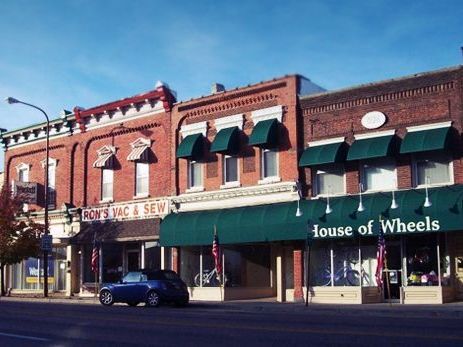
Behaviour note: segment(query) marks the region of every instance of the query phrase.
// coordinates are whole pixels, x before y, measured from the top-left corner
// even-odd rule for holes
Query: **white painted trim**
[[[13,144],[9,143],[5,144],[8,149],[13,148],[21,148],[26,146],[30,146],[30,145],[39,143],[43,141],[44,142],[46,141],[46,137],[44,136],[43,138],[32,140],[34,141],[28,141],[20,143]],[[64,137],[71,135],[71,133],[69,132],[67,133],[58,135],[50,136],[50,146],[52,141],[52,140]]]
[[[58,164],[59,160],[53,158],[49,158],[49,162],[48,160],[49,165],[54,165],[56,167]],[[44,159],[40,161],[42,168],[45,168],[46,159]]]
[[[196,186],[194,187],[189,188],[184,192],[189,193],[202,192],[206,189],[202,186]]]
[[[240,130],[243,130],[244,116],[244,114],[235,114],[237,115],[233,115],[216,119],[215,120],[215,127],[217,131],[218,132],[223,129],[237,126]]]
[[[220,185],[220,189],[224,189],[237,188],[241,187],[241,185],[240,181],[233,181],[235,182],[230,182]]]
[[[281,177],[277,176],[270,176],[272,177],[267,177],[258,181],[259,186],[260,185],[263,185],[268,184],[281,182]]]
[[[414,132],[428,130],[442,128],[451,127],[452,125],[452,121],[445,121],[447,122],[442,122],[436,123],[426,124],[415,126],[406,127],[408,133],[409,132]]]
[[[23,163],[21,163],[16,166],[15,167],[18,174],[20,172],[18,171],[25,170],[29,171],[31,166],[32,165],[28,164],[21,162]]]
[[[184,138],[190,135],[201,133],[205,138],[207,134],[207,121],[204,121],[204,122],[182,125],[180,131],[182,138]]]
[[[150,197],[149,193],[142,193],[144,194],[135,195],[133,196],[133,200],[144,199],[148,198]]]
[[[362,134],[358,134],[354,135],[355,140],[360,140],[372,138],[381,137],[386,136],[395,135],[396,131],[397,130],[393,129],[391,130],[387,130],[383,131],[373,132]]]
[[[276,105],[278,106],[268,107],[270,108],[261,109],[254,111],[252,111],[251,115],[252,121],[253,119],[254,126],[260,122],[261,121],[263,121],[271,119],[277,119],[281,124],[282,120],[283,110],[283,106],[281,105]]]
[[[150,147],[152,142],[152,140],[148,138],[145,138],[141,137],[130,143],[130,146],[133,148],[141,146],[145,146]]]
[[[345,141],[345,137],[335,137],[337,138],[333,138],[316,141],[309,141],[308,143],[309,147],[313,147],[331,144],[344,142]]]

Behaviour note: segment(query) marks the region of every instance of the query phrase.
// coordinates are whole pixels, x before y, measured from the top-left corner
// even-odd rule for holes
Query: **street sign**
[[[51,252],[52,250],[52,239],[53,239],[52,235],[46,234],[42,236],[41,241],[41,247],[42,251],[46,251]]]

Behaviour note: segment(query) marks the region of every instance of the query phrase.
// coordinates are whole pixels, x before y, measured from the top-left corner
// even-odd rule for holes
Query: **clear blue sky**
[[[152,89],[157,80],[165,81],[176,91],[180,101],[207,94],[212,83],[219,82],[230,88],[249,84],[291,73],[300,73],[329,90],[461,64],[463,60],[460,48],[463,44],[463,4],[462,0],[448,1],[425,0],[415,1],[337,1],[333,0],[305,1],[216,1],[109,1],[81,0],[62,1],[2,0],[0,4],[0,97],[12,96],[41,106],[55,119],[62,108],[71,109],[75,106],[90,107]],[[11,130],[43,121],[42,114],[19,105],[10,105],[0,102],[0,127]],[[4,166],[2,152],[0,169]]]

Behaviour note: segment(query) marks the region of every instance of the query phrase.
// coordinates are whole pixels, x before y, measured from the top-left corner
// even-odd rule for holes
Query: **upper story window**
[[[101,193],[101,200],[104,201],[112,201],[113,199],[113,189],[114,171],[111,169],[102,169],[102,181],[101,188],[102,186]]]
[[[453,183],[453,178],[452,161],[450,155],[441,151],[435,152],[424,152],[415,154],[413,160],[413,166],[415,186],[449,184]]]
[[[261,175],[263,180],[268,180],[274,178],[278,178],[278,151],[275,149],[263,149],[261,150],[262,162],[262,171]]]
[[[48,165],[48,207],[53,210],[56,206],[56,173],[58,162],[58,160],[51,158],[49,158]],[[45,170],[46,163],[46,159],[45,159],[41,161],[41,165]]]
[[[331,165],[327,166],[322,166],[313,169],[313,179],[314,195],[336,195],[345,194],[345,179],[344,168],[340,165]]]
[[[203,187],[203,164],[200,162],[192,160],[188,160],[188,185],[189,189],[194,188],[198,189],[202,189]]]
[[[136,162],[136,177],[135,188],[136,196],[139,197],[148,196],[149,194],[149,165],[148,163],[140,162]]]
[[[229,185],[240,182],[239,181],[238,168],[238,157],[236,156],[224,155],[223,162],[223,170],[224,186]]]
[[[29,182],[29,165],[25,164],[21,164],[16,167],[18,175],[18,181],[21,182]]]
[[[362,176],[363,189],[366,191],[393,190],[397,188],[396,168],[394,160],[389,158],[383,159],[375,159],[375,160],[362,163],[362,167],[361,178]]]

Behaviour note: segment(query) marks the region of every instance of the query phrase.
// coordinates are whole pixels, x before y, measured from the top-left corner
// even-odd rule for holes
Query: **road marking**
[[[46,338],[42,338],[30,336],[13,334],[5,333],[1,333],[0,331],[0,336],[10,337],[23,339],[37,341],[48,341],[50,340]]]

